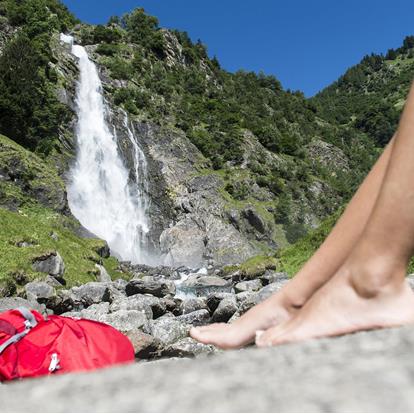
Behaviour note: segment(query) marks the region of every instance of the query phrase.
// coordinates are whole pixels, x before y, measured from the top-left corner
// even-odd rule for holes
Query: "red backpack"
[[[0,313],[0,381],[75,371],[85,371],[117,364],[128,363],[134,361],[134,349],[129,339],[117,330],[106,324],[84,319],[77,319],[52,315],[45,319],[40,313],[23,308],[12,310]]]

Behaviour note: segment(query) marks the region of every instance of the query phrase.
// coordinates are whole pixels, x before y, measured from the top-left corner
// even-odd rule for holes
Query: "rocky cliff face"
[[[183,131],[167,123],[156,122],[128,113],[128,121],[135,133],[135,138],[145,154],[148,164],[148,192],[151,202],[148,212],[151,224],[150,238],[153,250],[163,263],[176,266],[182,265],[196,267],[208,264],[219,265],[239,263],[256,254],[287,245],[282,221],[277,223],[274,195],[265,187],[260,187],[251,175],[251,164],[261,165],[265,169],[282,169],[287,176],[297,174],[297,167],[292,159],[272,153],[262,146],[252,132],[246,131],[241,141],[243,161],[239,167],[232,167],[226,172],[212,170],[210,162],[190,140]],[[59,161],[64,173],[77,151],[73,131],[75,123],[74,97],[77,75],[76,62],[67,45],[60,44],[56,35],[53,44],[62,86],[58,91],[61,102],[66,104],[73,112],[73,121],[62,128],[60,139],[63,157]],[[130,171],[130,179],[135,181],[132,156],[133,151],[125,125],[126,111],[116,104],[114,97],[117,92],[128,85],[128,81],[116,79],[103,63],[95,45],[88,45],[87,49],[91,59],[97,62],[107,102],[111,108],[108,114],[108,120],[115,129],[120,152]],[[288,200],[292,205],[291,214],[292,220],[310,227],[316,226],[325,213],[320,200],[330,194],[332,211],[340,205],[341,200],[325,181],[315,178],[308,188],[297,188],[296,201]],[[310,157],[330,171],[338,169],[347,170],[347,157],[336,147],[323,141],[314,141],[306,150]],[[167,65],[184,65],[176,37],[168,32],[164,32],[168,47]]]
[[[107,117],[117,136],[119,151],[128,169],[131,183],[140,181],[133,166],[133,145],[128,134],[133,129],[135,139],[144,153],[148,164],[148,178],[145,189],[149,199],[150,247],[162,263],[174,266],[218,266],[241,262],[257,254],[269,255],[299,239],[342,205],[359,181],[375,153],[369,138],[345,126],[339,126],[322,118],[317,109],[298,92],[284,91],[275,77],[242,72],[232,74],[223,70],[216,59],[210,59],[203,44],[193,43],[186,33],[158,28],[155,20],[138,8],[122,21],[118,19],[105,26],[77,24],[65,13],[59,18],[66,21],[60,28],[71,33],[77,42],[85,47],[89,56],[97,65],[108,109]],[[59,124],[57,141],[47,138],[48,151],[39,150],[42,159],[66,184],[70,178],[68,173],[76,155],[76,83],[79,76],[77,61],[66,44],[59,41],[58,25],[48,31],[49,37],[41,52],[48,57],[47,67],[38,67],[47,79],[46,84],[65,108],[66,115]],[[18,31],[37,30],[28,18],[18,29],[9,23],[10,17],[6,6],[0,9],[1,25],[0,50]],[[63,187],[58,189],[59,199],[49,203],[59,205],[59,212],[69,216]],[[11,187],[26,185],[23,181],[13,181],[9,175],[8,181]],[[57,17],[49,11],[57,5],[51,0],[51,6],[44,11],[51,19]],[[54,183],[43,192],[53,192]],[[45,200],[36,200],[49,207]]]
[[[224,181],[219,175],[208,169],[208,162],[198,150],[181,131],[171,128],[166,128],[151,122],[144,122],[132,118],[127,120],[132,125],[136,139],[145,154],[148,164],[148,191],[151,202],[148,212],[151,224],[150,238],[152,243],[152,250],[158,254],[160,262],[170,265],[197,267],[208,264],[220,265],[241,262],[261,251],[250,242],[248,233],[243,234],[240,230],[240,221],[244,221],[261,234],[266,233],[267,229],[264,221],[253,208],[246,210],[245,216],[234,219],[228,211],[222,192]],[[60,139],[64,154],[59,161],[63,169],[63,175],[76,155],[76,144],[73,130],[76,120],[74,96],[77,78],[76,59],[72,55],[68,46],[61,43],[56,40],[53,47],[57,58],[57,67],[62,77],[62,88],[58,91],[61,102],[66,104],[73,112],[73,121],[65,127]],[[104,67],[99,67],[104,90],[112,92],[105,95],[110,108],[108,120],[115,130],[118,141],[119,150],[130,171],[130,179],[136,181],[132,157],[133,151],[132,144],[128,138],[125,123],[126,112],[113,103],[113,90],[120,87],[119,82],[111,78]],[[89,46],[88,51],[92,59],[96,61],[95,47]]]

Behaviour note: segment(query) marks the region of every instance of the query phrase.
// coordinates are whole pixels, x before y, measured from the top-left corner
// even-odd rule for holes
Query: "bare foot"
[[[396,278],[384,275],[385,267],[354,266],[349,266],[345,264],[329,282],[316,292],[294,317],[276,327],[271,328],[256,338],[256,344],[261,347],[300,341],[315,338],[340,335],[358,331],[397,326],[414,323],[414,295],[408,284],[404,279],[405,271],[404,266],[397,271],[394,266],[393,271],[401,274]],[[384,273],[379,277],[378,272]]]
[[[191,329],[190,334],[193,338],[200,342],[207,344],[212,344],[223,349],[239,348],[255,341],[256,331],[264,330],[281,323],[291,318],[293,314],[297,312],[297,307],[291,306],[284,303],[282,292],[278,292],[268,299],[252,308],[232,324],[218,323],[210,325]]]

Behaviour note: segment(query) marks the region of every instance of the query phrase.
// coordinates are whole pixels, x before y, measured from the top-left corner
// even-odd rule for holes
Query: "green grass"
[[[0,134],[0,165],[4,170],[13,172],[17,174],[18,183],[10,182],[0,182],[0,197],[17,199],[21,203],[25,202],[37,192],[42,194],[49,207],[55,208],[59,207],[60,194],[64,193],[65,187],[63,181],[59,176],[54,168],[37,155],[25,149],[10,139]]]
[[[294,244],[278,252],[278,256],[281,270],[287,272],[290,277],[293,277],[320,246],[330,232],[342,212],[342,208],[336,212],[336,213],[324,220],[318,228],[314,230]]]
[[[234,272],[239,271],[244,277],[253,279],[265,273],[266,270],[269,269],[275,270],[278,265],[278,261],[275,257],[271,256],[258,255],[250,258],[244,262],[238,265],[231,265],[223,267],[223,271],[226,275]]]
[[[100,260],[97,250],[104,242],[98,239],[85,239],[78,236],[68,227],[70,223],[69,219],[49,209],[37,206],[26,206],[17,212],[9,211],[0,207],[0,281],[9,280],[15,274],[24,274],[28,280],[39,278],[44,278],[46,274],[36,273],[32,268],[33,259],[47,252],[56,251],[61,255],[65,263],[66,268],[64,276],[68,287],[85,283],[94,280],[97,270],[94,264]],[[18,247],[19,242],[30,242],[30,247]],[[57,241],[51,237],[52,231],[59,237]]]

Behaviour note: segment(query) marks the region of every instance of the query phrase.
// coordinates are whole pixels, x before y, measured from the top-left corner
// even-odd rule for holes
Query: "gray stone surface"
[[[158,297],[162,297],[170,294],[175,295],[175,287],[174,283],[169,283],[169,281],[163,280],[156,280],[149,276],[141,279],[134,279],[129,282],[125,287],[126,293],[129,296],[136,294],[151,294]]]
[[[36,302],[29,302],[28,300],[18,297],[8,297],[4,298],[0,298],[0,312],[2,312],[20,307],[25,307],[30,309],[34,309],[40,312],[44,312],[44,305],[39,304]]]
[[[151,335],[159,341],[162,346],[168,345],[174,343],[180,339],[188,336],[189,327],[184,323],[173,317],[164,316],[154,321],[150,321],[148,327],[145,332]]]
[[[210,314],[208,310],[204,309],[201,309],[196,311],[185,314],[177,317],[177,319],[181,322],[195,326],[206,325],[210,323]]]
[[[34,260],[32,266],[35,271],[46,273],[52,276],[58,277],[62,277],[65,270],[65,266],[64,262],[62,258],[58,252],[52,252],[39,257]]]
[[[168,360],[151,363],[141,363],[90,373],[65,375],[33,380],[21,381],[0,386],[1,410],[6,411],[57,412],[64,411],[113,412],[318,412],[401,412],[414,410],[413,388],[414,384],[414,326],[397,329],[370,332],[267,349],[251,349],[224,352],[215,356],[193,360]]]
[[[110,296],[110,292],[107,284],[99,282],[90,282],[85,284],[78,287],[75,287],[70,290],[72,299],[76,303],[81,304],[85,306],[89,306],[93,304],[109,301]]]
[[[237,302],[235,296],[228,296],[230,297],[225,297],[219,304],[217,308],[214,312],[212,318],[213,322],[226,322],[236,313],[238,309]]]
[[[55,289],[47,283],[43,282],[30,282],[25,285],[25,290],[27,298],[30,302],[46,303],[48,299],[49,299],[56,294]]]
[[[261,279],[253,279],[255,280],[250,280],[237,283],[235,286],[235,292],[238,293],[248,291],[256,291],[262,288],[263,286],[260,280]]]
[[[207,309],[207,305],[206,300],[205,298],[187,298],[183,300],[183,301],[180,308],[182,313],[183,314],[187,314],[198,310]]]

